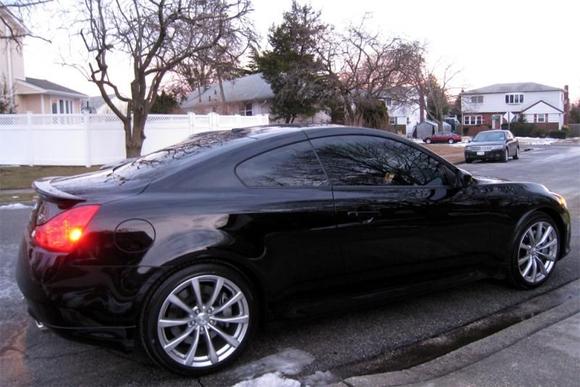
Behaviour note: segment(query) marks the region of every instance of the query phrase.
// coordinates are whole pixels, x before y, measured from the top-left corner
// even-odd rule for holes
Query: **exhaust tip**
[[[46,328],[46,326],[41,322],[35,319],[34,321],[37,328],[41,330],[45,330]]]

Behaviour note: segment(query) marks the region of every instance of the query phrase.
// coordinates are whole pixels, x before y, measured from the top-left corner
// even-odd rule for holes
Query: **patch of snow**
[[[0,262],[0,300],[6,301],[10,300],[14,301],[24,299],[16,283],[14,272],[14,267],[10,263],[9,259],[12,259],[18,255],[19,244],[1,244],[0,258],[3,262]]]
[[[255,379],[247,380],[237,383],[232,387],[300,387],[301,383],[297,380],[286,378],[279,372],[273,373],[268,373],[261,376]]]
[[[334,375],[329,371],[321,372],[323,371],[316,371],[315,373],[305,377],[302,380],[302,384],[309,386],[326,386],[340,381],[340,379]]]
[[[0,204],[0,209],[29,209],[33,208],[33,206],[20,203],[9,203],[11,204],[1,205]]]
[[[549,145],[559,141],[559,139],[549,138],[527,137],[516,137],[519,141],[526,144],[527,145]]]
[[[288,348],[278,353],[264,357],[241,366],[231,371],[234,376],[237,380],[247,380],[252,379],[258,376],[277,372],[286,375],[295,375],[301,372],[303,368],[310,364],[315,360],[313,356],[307,352],[296,349]]]

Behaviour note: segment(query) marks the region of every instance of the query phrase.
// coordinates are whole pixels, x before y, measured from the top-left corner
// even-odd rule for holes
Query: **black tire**
[[[513,159],[516,160],[520,159],[519,158],[519,146],[517,146],[516,149],[516,151],[514,155],[513,154]]]
[[[452,139],[449,139],[448,142],[449,144],[453,144],[456,142]]]
[[[258,305],[254,294],[246,278],[236,271],[224,266],[212,264],[199,264],[181,270],[171,275],[162,282],[152,294],[142,311],[139,326],[139,333],[142,345],[151,359],[164,368],[172,372],[186,376],[194,377],[217,371],[232,363],[244,350],[254,333],[258,319]],[[242,339],[239,343],[225,359],[214,364],[199,367],[187,366],[174,359],[163,349],[160,336],[158,332],[158,320],[164,303],[169,295],[178,287],[186,281],[201,276],[217,276],[230,281],[243,293],[247,302],[249,319],[248,326]],[[209,353],[205,336],[200,333],[198,352],[205,348],[209,362]],[[213,326],[220,327],[219,323],[214,322]],[[182,333],[178,332],[173,338]],[[214,338],[219,337],[216,333]],[[196,316],[201,317],[201,313]],[[169,330],[174,328],[164,328]],[[188,338],[183,343],[187,343]],[[189,291],[184,288],[185,292]]]
[[[533,289],[538,287],[547,281],[554,270],[558,257],[559,259],[561,238],[559,230],[553,218],[544,213],[545,212],[539,212],[532,213],[520,226],[516,232],[516,237],[514,240],[514,245],[511,253],[511,257],[508,272],[508,281],[512,287],[522,289]],[[519,268],[518,261],[520,257],[520,244],[524,235],[529,228],[539,222],[544,222],[549,224],[554,229],[557,236],[556,249],[556,258],[553,265],[544,278],[536,282],[532,283],[524,278]]]
[[[424,141],[425,143],[429,144],[433,141],[429,138],[425,138]]]
[[[470,158],[465,158],[465,162],[468,163],[468,164],[473,162],[474,161]]]
[[[503,162],[508,162],[509,158],[509,152],[508,148],[505,148],[504,153],[501,160]]]

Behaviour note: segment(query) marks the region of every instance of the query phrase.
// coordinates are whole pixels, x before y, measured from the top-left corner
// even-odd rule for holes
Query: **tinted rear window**
[[[243,133],[232,131],[217,131],[197,134],[191,137],[186,141],[161,150],[157,151],[133,161],[115,168],[112,171],[110,177],[121,181],[140,180],[151,180],[160,177],[169,172],[173,172],[194,160],[202,158],[254,140],[248,137]]]

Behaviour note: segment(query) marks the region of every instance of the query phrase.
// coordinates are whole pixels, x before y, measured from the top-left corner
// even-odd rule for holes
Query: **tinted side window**
[[[326,184],[326,178],[323,170],[311,146],[308,142],[300,142],[274,149],[256,156],[241,163],[236,169],[236,173],[245,185],[253,187],[313,187]]]
[[[332,184],[337,185],[358,185],[407,186],[438,185],[447,184],[447,168],[441,163],[427,154],[408,145],[382,137],[349,135],[321,138],[312,141]]]

